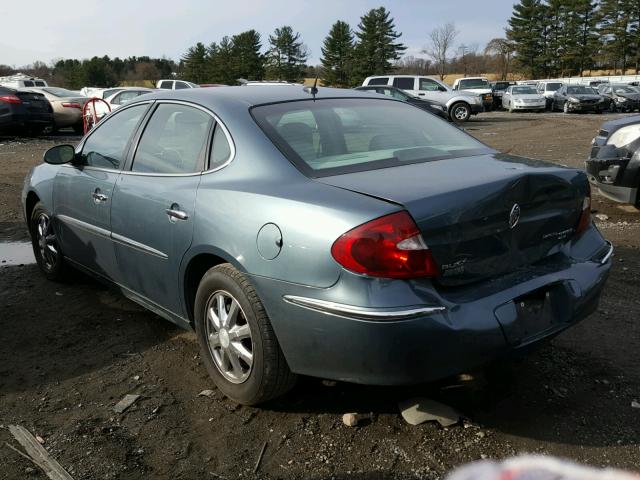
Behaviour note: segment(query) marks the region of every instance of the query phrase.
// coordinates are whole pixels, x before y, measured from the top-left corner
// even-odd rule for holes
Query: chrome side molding
[[[321,312],[326,314],[361,320],[381,321],[390,320],[404,320],[445,311],[445,307],[439,306],[407,307],[381,308],[372,308],[355,306],[328,301],[290,295],[286,295],[282,297],[285,302],[305,308]]]
[[[604,256],[600,261],[600,264],[605,264],[610,259],[613,254],[614,250],[614,248],[611,242],[610,241],[606,241],[606,243],[608,247],[608,249]]]

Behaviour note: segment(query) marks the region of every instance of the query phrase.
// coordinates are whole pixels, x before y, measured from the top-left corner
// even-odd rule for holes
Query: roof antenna
[[[317,84],[318,80],[318,74],[316,74],[316,75],[313,86],[311,87],[304,87],[303,90],[307,93],[312,94],[315,101],[315,97],[318,92]]]

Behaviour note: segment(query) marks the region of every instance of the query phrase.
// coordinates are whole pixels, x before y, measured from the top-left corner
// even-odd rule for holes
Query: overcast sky
[[[409,47],[407,54],[417,55],[427,43],[428,34],[433,28],[448,22],[454,22],[459,32],[456,44],[477,45],[481,50],[490,38],[504,35],[504,28],[512,10],[514,0],[485,0],[481,2],[469,0],[316,0],[183,0],[172,2],[161,0],[57,0],[31,0],[24,4],[3,0],[0,4],[0,16],[3,20],[0,30],[0,63],[18,67],[39,60],[46,62],[59,58],[87,58],[105,55],[122,57],[147,55],[154,57],[166,56],[178,60],[188,47],[200,41],[206,44],[251,28],[261,32],[264,47],[269,35],[277,26],[290,25],[299,32],[311,52],[310,63],[317,63],[321,54],[321,45],[331,26],[338,19],[345,20],[355,29],[362,14],[381,5],[390,10],[403,43]]]

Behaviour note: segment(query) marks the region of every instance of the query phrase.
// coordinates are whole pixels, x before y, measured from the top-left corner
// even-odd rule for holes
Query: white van
[[[16,75],[0,77],[0,86],[16,89],[28,88],[35,87],[49,87],[46,81],[42,79],[28,76],[23,74],[16,74]]]
[[[435,79],[426,76],[404,75],[379,75],[367,77],[361,86],[390,85],[405,91],[408,93],[417,97],[436,101],[447,106],[451,120],[458,122],[463,122],[468,120],[470,116],[484,111],[482,97],[474,94],[462,92],[456,92],[447,85]]]

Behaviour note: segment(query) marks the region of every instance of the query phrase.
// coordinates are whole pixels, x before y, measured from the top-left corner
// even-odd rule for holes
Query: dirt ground
[[[640,400],[640,253],[640,215],[632,208],[619,206],[594,193],[593,209],[607,216],[596,223],[616,247],[615,264],[598,312],[527,357],[469,377],[407,388],[373,388],[305,378],[285,397],[258,408],[238,407],[218,393],[204,370],[194,334],[179,329],[84,276],[66,284],[47,283],[33,265],[0,268],[0,479],[47,478],[4,443],[18,446],[5,427],[17,423],[43,438],[45,448],[77,479],[221,479],[244,478],[291,479],[441,479],[452,467],[483,458],[500,458],[524,452],[557,455],[593,465],[640,470],[640,410],[631,406],[632,400]],[[488,113],[473,119],[465,128],[473,135],[500,150],[582,167],[591,139],[607,115],[520,114]],[[39,163],[46,147],[78,138],[53,137],[41,139],[0,139],[0,240],[26,240],[19,204],[22,181],[29,168]],[[399,415],[397,401],[417,396],[428,396],[457,407],[469,420],[445,429],[430,423],[411,427]],[[113,413],[112,406],[128,393],[141,394],[139,401],[122,414]],[[344,412],[360,412],[370,415],[360,427],[348,428],[340,421]],[[205,389],[214,389],[211,397],[197,395]],[[266,442],[266,449],[259,467],[255,464]]]

